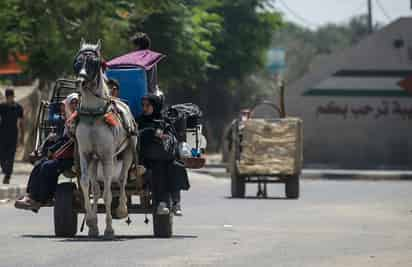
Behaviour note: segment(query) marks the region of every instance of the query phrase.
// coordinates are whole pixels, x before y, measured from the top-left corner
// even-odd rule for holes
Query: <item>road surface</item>
[[[90,240],[82,232],[78,237],[69,239],[53,237],[52,209],[44,208],[38,215],[25,211],[15,210],[10,203],[0,205],[0,267],[57,266],[86,266],[90,267],[119,266],[302,266],[330,267],[337,266],[403,266],[412,267],[412,183],[407,181],[351,181],[303,180],[300,200],[287,200],[283,198],[283,185],[269,186],[270,199],[229,199],[230,184],[228,179],[217,179],[207,175],[191,173],[192,190],[183,194],[184,217],[175,219],[175,236],[171,239],[152,239],[152,226],[143,224],[144,216],[133,215],[130,227],[123,220],[113,222],[118,238],[114,241]],[[256,192],[255,186],[249,186],[247,194],[253,196]],[[103,232],[103,217],[99,217],[100,232]]]

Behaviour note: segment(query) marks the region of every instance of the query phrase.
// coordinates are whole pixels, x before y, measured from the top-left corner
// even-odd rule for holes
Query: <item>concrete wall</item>
[[[304,158],[305,166],[318,167],[347,168],[375,168],[398,169],[407,169],[412,167],[412,118],[396,112],[394,101],[402,107],[412,111],[412,104],[410,99],[388,99],[364,98],[360,99],[350,98],[302,97],[301,102],[301,109],[288,113],[302,118],[304,127]],[[341,109],[341,113],[327,114],[319,112],[319,107],[332,107]],[[384,111],[386,105],[388,109],[388,114],[377,117],[378,109]],[[363,107],[365,114],[356,115]],[[371,108],[366,109],[367,105]]]
[[[402,90],[395,85],[398,78],[369,77],[360,82],[357,78],[334,78],[333,74],[340,70],[408,70],[412,71],[412,41],[412,19],[403,18],[367,38],[356,46],[331,56],[313,69],[300,80],[288,86],[286,92],[286,108],[288,115],[302,117],[304,128],[304,166],[309,167],[352,168],[367,169],[371,168],[400,169],[412,169],[412,98],[404,97],[355,97],[303,96],[310,88],[337,88],[387,90]],[[393,40],[402,36],[405,43],[403,49],[394,49]]]

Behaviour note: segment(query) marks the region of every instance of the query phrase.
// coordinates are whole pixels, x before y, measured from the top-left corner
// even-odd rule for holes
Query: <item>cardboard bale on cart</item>
[[[238,173],[245,176],[250,175],[268,176],[277,175],[299,175],[301,170],[303,158],[302,153],[302,121],[297,118],[288,117],[286,118],[269,120],[261,119],[250,119],[242,123],[239,130],[242,136],[240,145],[241,149],[237,165]]]

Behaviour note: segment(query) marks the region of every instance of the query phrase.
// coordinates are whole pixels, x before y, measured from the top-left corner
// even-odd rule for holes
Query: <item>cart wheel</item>
[[[285,187],[285,191],[286,197],[291,199],[295,199],[299,198],[300,187],[299,182],[299,176],[297,175],[292,175],[294,176],[290,176],[286,182]]]
[[[55,235],[58,237],[72,237],[76,235],[77,231],[77,212],[74,208],[73,201],[74,203],[74,196],[73,192],[76,188],[74,183],[63,183],[57,185],[55,196],[54,213],[54,221]]]
[[[236,171],[231,173],[231,193],[233,198],[244,198],[245,196],[245,187],[246,187],[245,183],[244,178],[238,175],[236,172]]]
[[[160,238],[169,238],[172,236],[173,232],[173,215],[171,211],[168,215],[157,215],[155,210],[153,213],[153,228],[154,236]]]
[[[240,151],[240,145],[239,134],[237,128],[237,123],[234,127],[233,132],[233,136],[232,151],[230,159],[230,165],[231,185],[231,194],[233,198],[244,198],[245,196],[245,179],[241,176],[239,174],[236,162],[239,157]]]

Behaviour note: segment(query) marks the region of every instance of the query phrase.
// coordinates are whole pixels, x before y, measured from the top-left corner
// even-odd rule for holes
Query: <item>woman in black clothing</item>
[[[139,154],[143,165],[151,172],[152,182],[152,188],[154,195],[154,201],[157,206],[157,214],[169,214],[169,205],[171,197],[171,193],[181,189],[176,179],[176,165],[175,161],[176,157],[177,142],[173,127],[162,119],[161,113],[162,107],[162,101],[161,97],[154,95],[149,95],[142,98],[143,114],[137,119],[140,135]],[[181,215],[180,207],[180,203],[174,201],[172,207],[174,214]]]

